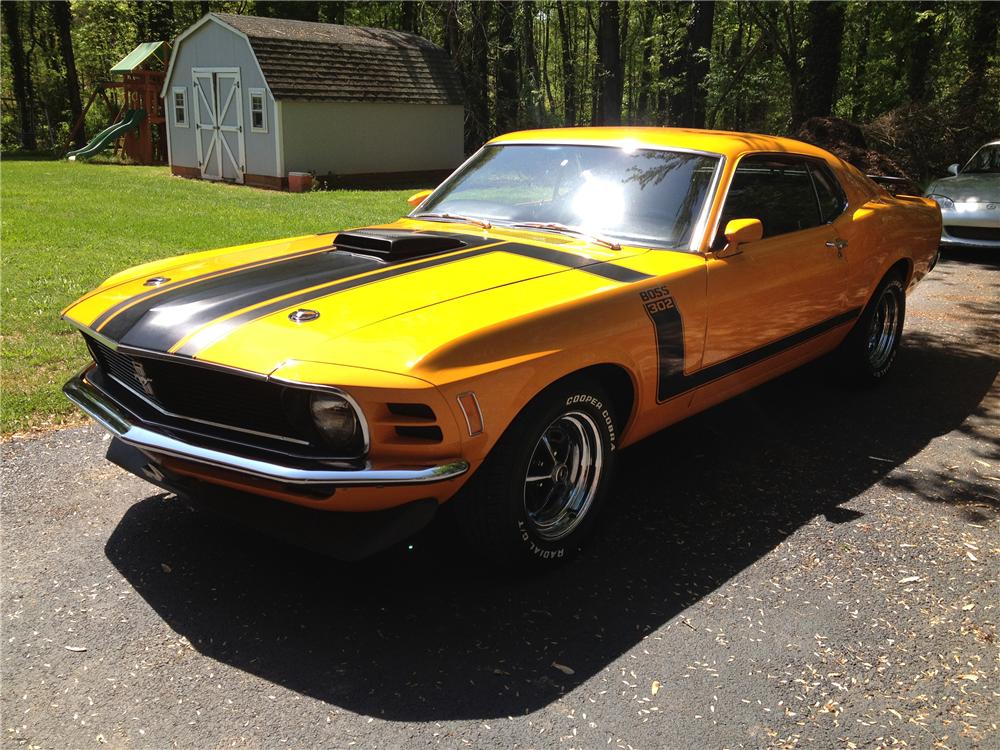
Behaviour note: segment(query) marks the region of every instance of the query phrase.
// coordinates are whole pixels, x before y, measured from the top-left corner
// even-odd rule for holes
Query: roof
[[[491,144],[514,143],[553,143],[616,146],[623,147],[674,148],[701,151],[733,157],[746,152],[791,152],[828,158],[830,154],[822,149],[799,140],[762,134],[664,127],[579,127],[530,130],[509,133],[490,140]]]
[[[212,17],[246,36],[257,58],[270,90],[276,99],[294,99],[340,101],[380,101],[443,104],[463,104],[462,91],[455,66],[445,50],[417,35],[390,30],[218,13],[211,13]]]
[[[151,57],[159,64],[165,64],[169,55],[168,45],[163,41],[141,43],[120,61],[110,69],[110,73],[127,73],[133,71]]]

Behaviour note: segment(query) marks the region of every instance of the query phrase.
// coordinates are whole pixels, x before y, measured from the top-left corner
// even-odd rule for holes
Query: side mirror
[[[410,206],[415,208],[421,204],[433,191],[429,189],[424,189],[410,196],[406,201]]]
[[[948,166],[947,170],[951,175],[956,176],[959,174],[959,163],[955,163]]]
[[[759,219],[751,218],[731,219],[725,227],[724,232],[727,242],[726,246],[715,255],[721,258],[737,255],[741,252],[740,245],[757,241],[763,238],[763,225]]]

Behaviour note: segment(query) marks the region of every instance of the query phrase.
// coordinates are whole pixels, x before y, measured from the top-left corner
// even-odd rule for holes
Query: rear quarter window
[[[829,223],[833,221],[843,213],[847,204],[846,196],[841,186],[827,166],[810,162],[808,166],[814,182],[822,223]]]

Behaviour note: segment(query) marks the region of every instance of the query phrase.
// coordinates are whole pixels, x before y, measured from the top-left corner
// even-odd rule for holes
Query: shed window
[[[251,125],[251,132],[267,133],[266,101],[265,92],[263,89],[249,89]]]
[[[186,87],[175,87],[172,89],[174,120],[175,127],[188,127],[186,100]]]

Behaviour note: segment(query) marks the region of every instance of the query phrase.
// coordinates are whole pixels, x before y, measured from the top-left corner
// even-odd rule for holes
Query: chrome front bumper
[[[331,468],[306,468],[284,465],[196,445],[146,427],[89,381],[86,376],[89,367],[65,384],[63,391],[70,400],[121,441],[148,453],[186,460],[276,482],[307,485],[313,484],[349,487],[415,485],[444,481],[458,477],[468,471],[469,465],[466,461],[457,459],[433,466],[381,469],[372,467],[335,469]]]

